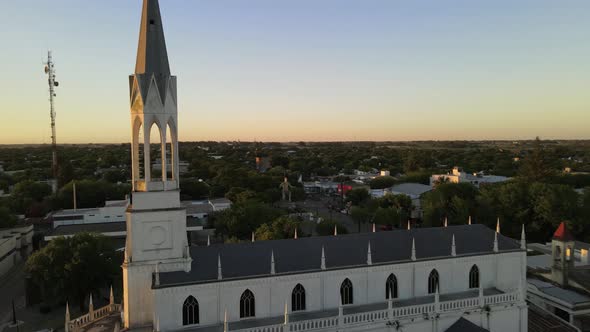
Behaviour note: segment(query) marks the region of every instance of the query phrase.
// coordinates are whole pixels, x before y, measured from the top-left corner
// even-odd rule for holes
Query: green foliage
[[[522,179],[528,182],[541,182],[546,180],[555,173],[555,170],[551,168],[547,155],[540,139],[537,137],[534,143],[532,151],[524,158],[519,175]]]
[[[370,196],[370,195],[367,189],[363,188],[357,188],[350,190],[346,195],[346,201],[352,203],[352,205],[361,205],[365,203],[369,200]]]
[[[396,182],[395,178],[394,178],[390,176],[380,176],[375,178],[370,181],[370,188],[373,189],[380,189],[389,188],[393,186]]]
[[[7,228],[15,226],[17,222],[17,219],[15,215],[11,213],[11,212],[8,208],[4,206],[0,206],[0,228]]]
[[[35,182],[28,180],[22,181],[16,184],[10,198],[10,202],[12,210],[20,214],[25,214],[29,216],[39,216],[43,215],[43,208],[39,207],[44,198],[51,194],[51,187],[47,184]]]
[[[207,184],[201,181],[194,179],[181,179],[180,184],[182,199],[195,200],[204,199],[208,197],[210,188]]]
[[[338,234],[347,234],[348,232],[346,228],[335,221],[329,219],[325,219],[316,225],[316,231],[320,236],[324,236],[333,235],[335,226],[336,226]]]
[[[77,208],[91,208],[99,206],[104,206],[105,201],[110,200],[123,200],[131,191],[131,186],[128,184],[114,184],[101,180],[97,181],[93,180],[84,180],[80,181],[76,181],[76,188]],[[53,204],[56,209],[60,208],[67,209],[73,208],[73,182],[66,185],[59,190],[54,199]]]
[[[469,183],[444,183],[439,185],[433,190],[424,194],[422,201],[422,206],[424,213],[423,223],[428,226],[441,226],[445,218],[448,218],[449,224],[466,224],[469,215],[474,211],[475,200],[477,193],[477,189]]]
[[[265,223],[258,227],[255,232],[255,236],[257,240],[272,240],[292,238],[294,237],[295,229],[299,230],[298,231],[298,236],[302,236],[301,230],[299,227],[299,221],[293,218],[286,216],[282,216],[269,223]]]
[[[216,229],[216,234],[226,237],[235,237],[239,239],[249,239],[252,232],[263,224],[269,223],[276,219],[284,213],[282,210],[274,208],[264,203],[250,200],[245,202],[240,202],[233,204],[231,208],[218,212],[210,216]]]
[[[32,280],[41,290],[42,296],[45,301],[51,303],[56,303],[65,299],[76,300],[82,308],[86,296],[91,293],[96,293],[99,289],[109,287],[120,272],[121,255],[117,254],[104,236],[87,233],[82,233],[69,238],[60,237],[51,241],[47,246],[31,255],[26,262],[26,270]]]

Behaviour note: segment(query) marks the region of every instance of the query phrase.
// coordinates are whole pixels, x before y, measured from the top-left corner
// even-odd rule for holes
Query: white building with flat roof
[[[128,200],[119,200],[115,201],[106,201],[104,207],[77,209],[70,209],[62,210],[50,213],[47,217],[52,221],[54,229],[60,226],[69,225],[92,224],[116,222],[125,222],[126,220],[125,216],[126,210],[129,204]]]
[[[475,186],[479,188],[481,184],[502,182],[506,181],[510,179],[509,177],[494,175],[486,175],[482,173],[469,173],[465,172],[462,168],[455,166],[451,173],[443,174],[435,174],[430,177],[430,186],[434,187],[437,183],[441,182],[458,183],[470,183]]]

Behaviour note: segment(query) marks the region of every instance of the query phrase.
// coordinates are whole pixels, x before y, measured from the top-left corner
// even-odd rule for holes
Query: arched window
[[[195,297],[190,296],[184,301],[183,308],[183,325],[190,325],[199,324],[199,306],[198,302]]]
[[[394,299],[398,297],[398,291],[397,280],[394,274],[390,274],[386,281],[386,299]]]
[[[469,288],[479,288],[479,270],[477,266],[475,265],[473,265],[469,273]]]
[[[351,281],[347,278],[342,282],[340,290],[341,300],[342,305],[353,304],[353,286]]]
[[[437,288],[439,285],[439,276],[438,272],[434,269],[435,270],[432,270],[429,276],[428,283],[428,293],[431,294],[435,293]]]
[[[241,296],[240,303],[240,318],[255,317],[255,299],[254,295],[251,291],[247,289]]]
[[[306,309],[306,304],[305,291],[304,287],[300,284],[297,284],[293,290],[292,293],[292,311],[301,311]]]

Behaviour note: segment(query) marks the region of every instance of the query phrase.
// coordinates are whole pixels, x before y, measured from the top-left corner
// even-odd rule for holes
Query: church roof
[[[325,268],[329,270],[360,267],[367,266],[367,249],[370,242],[372,265],[404,263],[410,262],[412,258],[412,242],[415,241],[416,260],[431,260],[452,257],[452,237],[455,236],[456,256],[493,254],[495,232],[480,224],[432,228],[421,228],[380,232],[266,241],[191,247],[192,267],[189,273],[182,271],[160,273],[160,287],[164,287],[185,284],[210,283],[222,281],[271,276],[271,255],[274,255],[275,275],[317,272],[322,270],[322,251],[325,251]],[[518,242],[498,233],[498,248],[500,252],[521,250]],[[218,258],[220,258],[222,279],[218,281]]]
[[[162,22],[158,0],[144,0],[140,28],[140,32],[137,56],[135,74],[160,74],[166,76],[170,76],[170,70],[167,53]]]
[[[481,327],[462,317],[461,318],[448,328],[445,332],[488,332],[490,331],[486,329]]]
[[[575,240],[573,236],[569,231],[567,227],[567,223],[565,222],[561,222],[561,223],[555,232],[553,236],[553,240],[554,239],[562,241],[573,241]]]

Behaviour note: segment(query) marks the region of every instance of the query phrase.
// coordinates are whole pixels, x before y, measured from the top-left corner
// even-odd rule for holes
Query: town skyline
[[[587,113],[590,103],[583,88],[590,82],[589,50],[584,33],[590,26],[583,14],[590,4],[572,1],[570,6],[556,6],[547,1],[532,3],[482,2],[474,5],[462,0],[450,4],[405,4],[376,1],[370,6],[332,1],[321,3],[256,1],[249,6],[208,1],[186,4],[162,2],[164,22],[173,74],[179,77],[180,141],[367,141],[480,140],[565,139],[589,139]],[[0,33],[8,43],[1,66],[6,78],[0,84],[5,96],[0,103],[8,123],[27,123],[27,126],[5,126],[0,134],[0,144],[50,144],[50,136],[47,83],[41,63],[49,47],[53,50],[57,74],[57,143],[129,143],[127,77],[133,71],[139,24],[140,1],[82,4],[64,0],[50,3],[39,2],[4,4],[11,16],[1,18],[15,28]],[[47,26],[45,17],[57,18]]]

